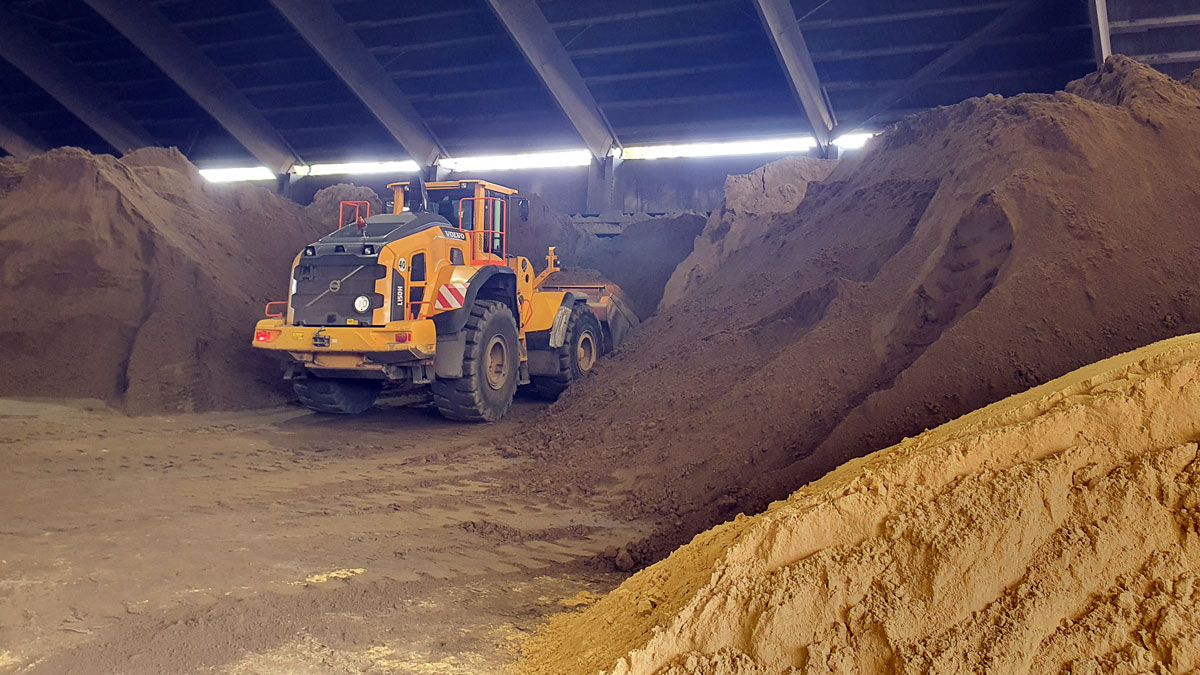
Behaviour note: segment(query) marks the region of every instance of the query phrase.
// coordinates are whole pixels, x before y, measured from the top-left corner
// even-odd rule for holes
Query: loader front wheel
[[[572,381],[580,379],[590,371],[603,351],[603,336],[600,324],[592,310],[584,303],[578,303],[572,309],[568,324],[564,343],[557,351],[559,366],[559,373],[555,375],[543,375],[530,378],[534,391],[541,397],[548,400],[556,400]]]
[[[499,420],[510,408],[518,384],[520,368],[520,351],[516,321],[509,307],[502,302],[487,300],[477,300],[463,329],[465,340],[463,374],[461,378],[435,380],[431,387],[435,403],[442,414],[449,419],[476,422],[493,422]]]
[[[382,382],[378,380],[348,379],[305,377],[293,381],[293,390],[302,404],[317,412],[329,414],[359,414],[373,406],[382,388]]]

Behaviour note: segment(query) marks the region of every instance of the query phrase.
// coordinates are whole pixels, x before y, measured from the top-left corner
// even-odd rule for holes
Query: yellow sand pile
[[[1188,335],[1155,344],[1090,366],[843,466],[756,516],[739,518],[704,533],[663,561],[644,570],[585,612],[560,616],[528,643],[519,670],[525,673],[699,673],[1056,672],[1069,667],[1073,673],[1188,672],[1200,667],[1200,474],[1196,442],[1200,437],[1200,335]]]

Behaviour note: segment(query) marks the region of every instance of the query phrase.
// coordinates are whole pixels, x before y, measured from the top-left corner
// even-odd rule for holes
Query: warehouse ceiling
[[[627,145],[795,136],[813,131],[754,0],[543,0],[537,3],[619,144]],[[793,0],[791,4],[830,108],[845,131],[863,122],[873,129],[915,111],[985,94],[1052,91],[1094,68],[1092,25],[1085,0],[1038,1],[996,32],[987,28],[1024,2],[929,0]],[[391,0],[336,0],[333,8],[395,83],[444,153],[462,156],[586,147],[571,120],[486,0],[395,1]],[[305,162],[406,158],[410,155],[372,111],[270,0],[153,0],[149,3],[203,53],[264,118],[296,157]],[[104,91],[159,145],[176,146],[201,166],[260,164],[232,134],[84,0],[0,0],[0,5],[31,31],[48,53],[58,53]],[[102,137],[14,64],[0,59],[0,112],[50,145],[77,145],[100,153],[114,150]],[[968,39],[979,43],[923,85],[905,88],[907,80]],[[881,94],[898,89],[903,95],[867,120]]]

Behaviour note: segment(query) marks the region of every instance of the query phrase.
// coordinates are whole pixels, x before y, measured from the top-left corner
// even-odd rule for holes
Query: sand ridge
[[[1200,434],[1200,336],[1189,334],[1100,362],[846,465],[752,517],[741,516],[704,534],[635,576],[585,613],[562,615],[528,645],[521,672],[699,673],[854,672],[1060,672],[1138,672],[1156,663],[1178,673],[1200,665],[1200,468],[1195,440]]]
[[[912,117],[871,142],[864,153],[841,161],[824,181],[806,183],[806,195],[794,210],[766,215],[739,249],[723,251],[717,274],[693,278],[680,298],[662,308],[614,358],[599,362],[595,377],[572,389],[514,444],[542,463],[557,483],[604,492],[606,485],[622,485],[610,508],[619,517],[655,517],[663,523],[664,536],[645,542],[634,553],[643,564],[658,558],[693,534],[742,512],[753,513],[847,461],[1092,362],[1160,339],[1200,330],[1200,245],[1194,235],[1194,214],[1200,211],[1200,154],[1186,151],[1200,135],[1200,92],[1132,60],[1114,56],[1103,70],[1053,94],[979,98]]]

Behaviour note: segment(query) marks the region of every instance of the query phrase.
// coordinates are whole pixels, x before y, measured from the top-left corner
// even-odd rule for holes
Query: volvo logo
[[[341,286],[342,280],[330,280],[329,287],[329,291],[335,293],[339,291]]]

